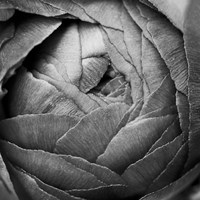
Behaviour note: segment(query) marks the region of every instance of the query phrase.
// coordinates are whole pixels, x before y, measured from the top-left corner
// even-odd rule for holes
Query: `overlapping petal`
[[[188,0],[183,1],[182,6],[177,2],[167,1],[141,0],[119,0],[99,1],[77,0],[63,1],[43,0],[27,1],[1,0],[0,5],[0,79],[1,86],[0,97],[0,118],[6,118],[0,122],[0,146],[4,161],[0,176],[1,186],[11,192],[12,198],[29,199],[47,199],[58,200],[70,199],[75,200],[88,199],[92,200],[133,198],[146,200],[151,199],[169,199],[182,191],[199,176],[199,141],[198,76],[199,28],[196,24],[199,9],[199,5],[195,0],[189,4]],[[187,13],[188,6],[196,11]],[[10,174],[11,182],[8,177],[7,168]]]

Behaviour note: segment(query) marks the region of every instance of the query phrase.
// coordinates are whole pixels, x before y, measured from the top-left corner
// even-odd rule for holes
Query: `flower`
[[[1,0],[0,5],[2,12],[0,16],[1,23],[0,44],[0,76],[2,87],[0,95],[1,103],[0,115],[2,119],[0,123],[1,149],[1,172],[0,177],[5,198],[22,199],[123,199],[133,198],[146,200],[153,199],[169,199],[177,195],[190,185],[200,174],[199,156],[199,137],[198,86],[199,82],[198,59],[199,42],[198,29],[198,16],[199,3],[195,1],[189,2],[185,0],[182,4],[170,1],[134,1],[130,0],[90,1],[85,0],[61,1],[41,0],[16,2],[11,0],[5,1]]]

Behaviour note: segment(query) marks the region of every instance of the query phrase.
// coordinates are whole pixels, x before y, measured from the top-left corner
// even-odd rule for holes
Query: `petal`
[[[37,177],[42,181],[48,184],[63,190],[80,189],[84,189],[93,188],[106,185],[98,180],[94,175],[87,172],[81,169],[66,161],[57,155],[39,150],[27,150],[20,148],[12,143],[1,141],[1,147],[2,151],[7,158],[15,165],[23,169],[29,173]]]
[[[55,196],[56,197],[60,200],[83,200],[83,199],[76,197],[73,196],[68,194],[68,193],[64,191],[54,187],[47,184],[46,184],[36,177],[32,175],[31,176],[36,182],[39,187],[40,188],[51,195]]]
[[[79,26],[79,30],[81,43],[82,61],[82,68],[83,66],[82,74],[80,82],[80,90],[86,93],[87,92],[98,84],[103,76],[107,70],[108,66],[110,63],[109,59],[106,54],[107,54],[101,30],[99,26],[98,25],[94,25],[87,23],[80,23]]]
[[[148,189],[148,193],[151,192],[155,191],[164,187],[177,179],[180,174],[181,170],[182,170],[185,163],[187,157],[188,145],[186,144],[184,144],[177,152],[173,159],[169,163],[166,168],[162,173],[160,173],[158,177],[153,181]]]
[[[79,27],[79,31],[81,43],[81,47],[82,51],[81,50],[82,56],[82,58],[98,57],[103,55],[106,54],[105,44],[104,43],[100,27],[98,25],[89,23],[81,22],[78,27]]]
[[[169,72],[165,64],[165,63],[156,49],[150,41],[143,35],[142,38],[142,68],[144,77],[144,81],[146,81],[147,85],[147,86],[149,89],[150,93],[152,93],[157,89],[161,86],[160,85],[165,77]]]
[[[0,60],[1,70],[0,79],[6,75],[9,76],[8,71],[13,70],[17,67],[15,66],[20,63],[35,46],[39,44],[45,39],[55,30],[59,27],[61,23],[59,20],[53,19],[44,18],[39,16],[35,16],[26,20],[17,27],[15,34],[15,36],[1,48],[0,55]],[[5,56],[5,55],[9,55],[10,56]]]
[[[34,179],[25,173],[20,170],[18,170],[12,166],[10,165],[10,172],[13,177],[15,185],[14,185],[20,199],[27,199],[40,200],[44,199],[51,200],[59,200],[56,197],[50,194],[49,194],[40,188],[39,187]]]
[[[17,196],[12,193],[9,192],[11,191],[7,191],[7,190],[2,182],[0,180],[0,188],[1,198],[4,200],[4,199],[7,200],[19,200]]]
[[[181,147],[183,138],[182,137],[178,137],[172,142],[156,150],[152,153],[144,157],[144,158],[129,166],[122,175],[122,176],[128,184],[132,193],[132,195],[135,194],[144,193],[155,178],[165,169],[169,162],[173,159],[177,152]]]
[[[46,62],[53,64],[58,72],[63,78],[64,80],[68,82],[69,80],[74,84],[78,86],[82,71],[81,58],[81,48],[80,37],[78,29],[78,25],[76,23],[72,23],[67,26],[63,26],[52,34],[48,39],[44,41],[40,48],[39,53],[39,58],[42,57],[43,59],[45,54],[45,58],[49,61]],[[43,54],[40,56],[41,52]],[[59,62],[59,65],[56,63]]]
[[[97,86],[100,81],[104,75],[107,70],[109,64],[109,60],[107,58],[103,58],[103,57],[98,58],[92,57],[94,58],[87,58],[82,60],[83,71],[81,76],[80,83],[79,82],[80,86],[79,87],[81,91],[85,93],[87,92],[96,86]]]
[[[75,190],[69,191],[69,194],[71,194],[75,196],[91,200],[103,200],[118,199],[122,198],[127,197],[127,190],[126,186],[122,185],[111,185],[109,186],[102,186],[97,188],[85,190]]]
[[[106,50],[108,53],[113,65],[116,67],[119,72],[123,74],[128,76],[128,72],[130,72],[131,71],[133,67],[130,63],[126,61],[123,55],[121,55],[121,54],[117,48],[112,42],[109,37],[109,36],[105,30],[102,30],[102,34],[103,34],[104,41],[106,48]],[[120,69],[120,65],[121,63],[121,67]]]
[[[66,98],[68,100],[74,103],[75,107],[76,106],[85,113],[89,113],[94,110],[100,107],[100,105],[92,99],[86,94],[80,91],[77,86],[68,81],[64,81],[64,80],[61,76],[61,74],[57,73],[54,65],[46,63],[44,65],[40,65],[40,63],[37,67],[36,70],[33,70],[33,75],[38,79],[43,80],[48,83],[54,87],[63,94]],[[54,73],[54,77],[53,75]]]
[[[162,135],[153,145],[150,149],[147,154],[148,154],[152,152],[156,149],[174,140],[178,135],[182,133],[182,132],[179,125],[179,120],[177,119],[175,119],[173,123],[164,131]]]
[[[108,96],[102,97],[105,102],[107,102],[108,106],[109,104],[120,103],[127,103],[125,104],[129,105],[128,102],[125,102],[124,97],[120,95],[116,97],[110,97]]]
[[[140,199],[143,200],[155,200],[166,199],[170,199],[178,194],[182,191],[183,191],[199,176],[200,172],[200,164],[197,164],[197,165],[180,178],[176,181],[163,188],[162,189],[149,194],[142,198]]]
[[[43,6],[47,6],[47,9],[49,9],[48,7],[49,5],[51,9],[54,8],[56,8],[56,10],[62,12],[62,16],[64,11],[64,13],[68,13],[84,21],[86,21],[94,23],[96,21],[89,16],[88,16],[84,9],[83,9],[79,6],[72,0],[68,0],[67,2],[64,0],[55,1],[53,0],[42,0],[43,4]]]
[[[153,42],[161,55],[170,71],[171,76],[175,83],[177,90],[187,95],[187,91],[188,71],[188,67],[185,52],[183,38],[182,34],[176,28],[171,25],[169,21],[165,19],[160,19],[158,18],[154,20],[150,20],[148,23],[147,28],[152,37],[153,41]]]
[[[123,76],[116,76],[116,77],[112,79],[101,89],[101,93],[105,95],[107,95],[117,90],[121,85],[125,83],[125,80]]]
[[[146,5],[142,3],[139,2],[141,1],[137,2],[137,5],[136,5],[140,13],[140,15],[148,20],[154,18],[163,18],[163,15],[159,12],[158,12],[157,8],[153,6],[154,5],[149,2],[149,3],[150,4]],[[154,8],[153,9],[149,6],[147,5],[150,5]]]
[[[143,101],[141,100],[131,106],[129,109],[124,115],[117,127],[117,131],[118,133],[121,128],[122,128],[128,123],[136,119],[139,115],[143,105]]]
[[[0,120],[5,119],[5,107],[3,103],[3,100],[5,96],[7,93],[7,91],[2,91],[0,88]]]
[[[188,9],[187,15],[185,19],[184,34],[185,46],[187,57],[189,68],[189,77],[188,84],[189,90],[188,90],[190,114],[190,122],[189,145],[189,157],[187,163],[187,167],[189,168],[193,166],[198,162],[199,162],[200,154],[200,145],[199,147],[200,139],[199,129],[200,123],[200,112],[199,103],[200,89],[199,84],[200,86],[199,71],[199,55],[198,53],[200,49],[200,40],[199,33],[200,29],[198,25],[200,22],[199,13],[200,9],[199,2],[195,0],[190,3],[190,7]],[[188,12],[191,11],[192,9],[192,12]]]
[[[12,38],[13,38],[15,32],[15,28],[13,23],[0,23],[0,46],[1,48],[4,43],[5,45],[5,42],[11,39]]]
[[[129,107],[125,104],[117,103],[116,104],[112,104],[104,108],[97,109],[84,117],[77,125],[60,138],[56,144],[56,152],[64,154],[67,154],[81,157],[86,159],[86,160],[94,162],[99,154],[103,153],[103,152],[110,141],[116,133],[117,125]]]
[[[112,98],[119,97],[121,96],[122,97],[125,91],[125,88],[119,88],[117,90],[109,94],[108,97],[114,97]],[[123,85],[121,86],[123,87]]]
[[[108,106],[108,103],[105,101],[100,97],[92,93],[88,93],[87,95],[92,99],[97,102],[100,106],[100,107],[104,107]]]
[[[128,123],[135,120],[139,115],[143,106],[144,103],[143,100],[138,101],[135,105],[135,106],[133,110],[129,109],[130,113],[128,120],[128,122],[126,123]]]
[[[21,68],[14,80],[12,80],[13,87],[9,89],[8,97],[9,101],[9,105],[8,107],[10,116],[15,116],[21,114],[35,114],[48,113],[73,115],[81,117],[85,114],[78,107],[73,100],[69,99],[66,95],[60,92],[53,86],[46,82],[42,80],[37,79],[29,72],[27,72],[25,68]]]
[[[51,17],[63,15],[67,13],[69,13],[76,16],[84,21],[94,22],[94,20],[87,16],[87,15],[84,10],[74,3],[73,1],[69,0],[67,2],[62,0],[56,1],[56,2],[52,0],[41,0],[43,1],[37,0],[33,1],[29,0],[24,0],[17,2],[14,0],[5,1],[3,0],[4,7],[13,8],[15,8],[23,12],[28,13],[26,12],[30,13]]]
[[[109,186],[104,186],[93,189],[92,188],[87,190],[81,189],[83,190],[71,190],[68,192],[76,196],[80,196],[84,197],[88,199],[104,199],[109,198],[106,196],[112,197],[114,192],[115,193],[124,193],[126,186],[125,188],[124,182],[119,175],[113,173],[113,172],[106,168],[93,164],[90,163],[83,159],[77,157],[67,156],[62,156],[63,159],[65,159],[78,167],[87,171],[89,170],[91,172],[101,179],[108,180],[106,181],[109,185],[112,181],[117,183]],[[62,199],[65,200],[68,195],[68,193],[60,190],[44,183],[42,181],[35,177],[33,177],[41,188],[49,193]],[[73,197],[75,200],[75,198],[80,199],[77,197]],[[121,182],[122,185],[118,184]]]
[[[143,95],[142,90],[142,82],[135,67],[129,62],[127,62],[124,58],[118,51],[114,45],[113,45],[109,39],[109,38],[105,32],[103,32],[104,39],[107,51],[112,62],[114,66],[117,70],[118,71],[124,75],[127,81],[130,81],[132,92],[131,97],[132,95],[133,102],[135,102],[142,98]]]
[[[175,105],[175,88],[173,82],[168,74],[163,80],[159,88],[149,96],[145,102],[141,111],[140,116],[144,115],[150,112],[154,111],[158,109],[169,107]]]
[[[0,188],[1,198],[7,200],[7,199],[12,200],[18,200],[18,198],[13,187],[13,184],[10,179],[10,175],[7,170],[6,166],[4,162],[1,153],[0,155]]]
[[[145,119],[138,121],[134,122],[134,121],[128,124],[118,132],[118,133],[111,141],[108,145],[104,153],[98,157],[96,163],[101,165],[106,166],[112,170],[117,172],[122,173],[128,165],[135,162],[144,156],[154,143],[162,134],[165,130],[173,121],[175,116],[169,114],[168,116],[152,118]]]
[[[178,111],[179,116],[180,124],[182,130],[185,135],[185,139],[188,140],[189,128],[189,104],[187,96],[179,92],[176,92],[176,103]]]
[[[142,72],[141,61],[141,31],[137,24],[134,22],[129,14],[126,9],[123,9],[121,17],[121,20],[124,33],[124,41],[126,45],[128,52],[131,57],[133,64],[136,68],[140,76],[141,76]]]
[[[158,117],[165,116],[171,114],[177,114],[177,110],[176,106],[171,106],[169,107],[165,107],[157,109],[151,112],[148,112],[148,113],[144,115],[140,115],[140,116],[135,119],[137,120],[145,119],[149,118]]]
[[[156,9],[153,5],[149,0],[140,0],[140,2],[144,4],[153,9]]]
[[[0,7],[0,21],[4,21],[8,20],[14,15],[15,11],[14,9],[1,9]]]
[[[132,62],[131,58],[128,52],[126,44],[124,40],[124,35],[123,31],[109,28],[103,27],[103,29],[106,33],[106,34],[109,39],[109,40],[113,46],[114,46],[124,59],[126,61],[130,63]]]
[[[183,30],[183,26],[186,9],[188,5],[189,1],[187,0],[180,0],[176,1],[170,0],[164,1],[166,0],[155,1],[157,0],[147,0],[150,2],[156,7],[158,8],[158,10],[165,14],[172,22],[175,26],[181,30]]]
[[[125,183],[124,181],[119,175],[107,168],[93,163],[91,163],[84,159],[79,157],[67,156],[59,156],[68,162],[72,164],[78,168],[88,172],[95,175],[98,179],[107,185],[111,185],[118,184],[125,185]]]
[[[39,149],[51,152],[53,152],[54,147],[57,140],[66,132],[77,123],[78,123],[79,119],[74,117],[66,116],[58,116],[51,114],[44,115],[26,115],[18,116],[14,118],[4,120],[0,122],[1,137],[23,148],[32,149]]]
[[[99,1],[93,1],[92,3],[88,0],[73,0],[73,2],[74,2],[81,6],[89,16],[99,22],[104,26],[109,27],[116,29],[122,29],[120,21],[121,7],[122,6],[121,1],[115,0],[105,1],[107,0]]]
[[[146,17],[142,16],[140,12],[139,5],[140,5],[138,1],[127,0],[123,0],[124,6],[125,7],[127,11],[130,15],[135,23],[139,26],[146,38],[148,38],[152,43],[152,38],[147,29],[148,18],[147,20]],[[146,11],[150,11],[148,12],[152,13],[152,10],[147,7],[146,10]],[[158,13],[153,11],[154,16],[155,15],[156,15],[160,16],[159,15]],[[141,6],[146,7],[146,6],[142,4]]]

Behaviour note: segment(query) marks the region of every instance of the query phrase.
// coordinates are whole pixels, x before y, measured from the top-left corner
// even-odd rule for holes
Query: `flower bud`
[[[198,26],[194,26],[194,16],[187,11],[192,8],[198,11],[199,6],[195,7],[195,0],[191,4],[186,0],[179,4],[170,0],[166,1],[143,0],[103,1],[86,1],[75,0],[66,2],[49,0],[37,1],[24,1],[16,2],[9,0],[1,4],[3,12],[0,16],[0,20],[5,21],[0,27],[5,30],[0,33],[0,77],[2,88],[0,95],[0,116],[6,119],[0,120],[0,138],[1,153],[11,178],[10,184],[20,199],[87,199],[91,200],[114,199],[127,199],[131,198],[144,200],[155,199],[169,199],[180,193],[192,183],[199,175],[199,127],[198,99],[199,89],[198,52],[199,48]],[[14,8],[18,10],[15,14]]]

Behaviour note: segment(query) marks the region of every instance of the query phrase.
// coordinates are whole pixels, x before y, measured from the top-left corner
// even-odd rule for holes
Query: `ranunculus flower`
[[[134,199],[151,200],[170,199],[185,190],[200,175],[200,137],[199,133],[200,127],[199,101],[200,87],[199,55],[200,51],[200,3],[196,0],[187,1],[157,0],[102,0],[54,0],[0,0],[0,73],[1,87],[0,98],[1,102],[0,143],[1,154],[0,189],[4,199],[29,199],[74,200],[87,199],[91,200],[116,199]]]

